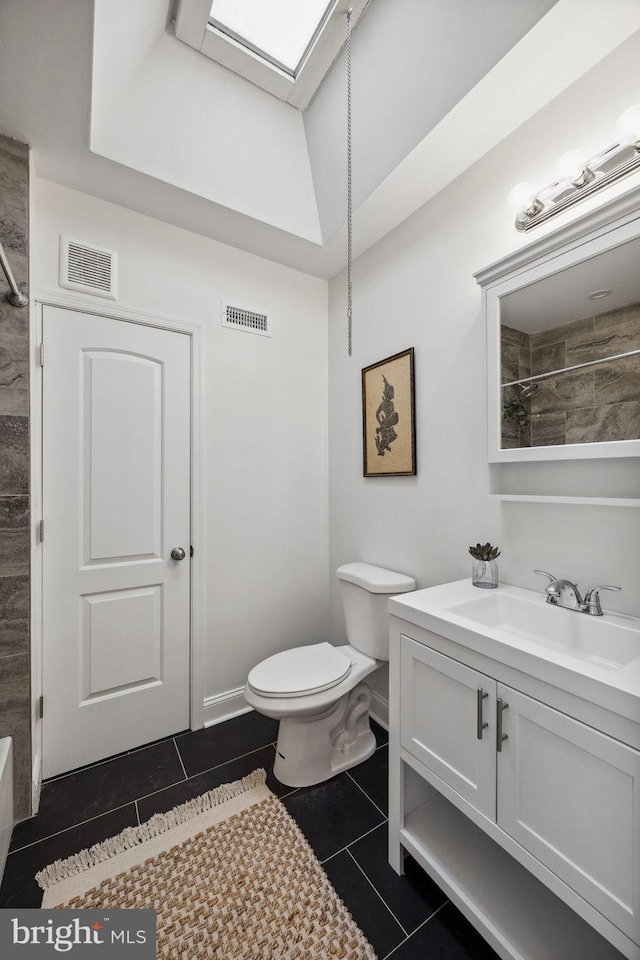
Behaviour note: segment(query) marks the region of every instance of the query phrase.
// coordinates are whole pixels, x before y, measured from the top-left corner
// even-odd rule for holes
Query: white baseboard
[[[246,702],[244,698],[244,686],[204,699],[204,726],[208,727],[248,712],[252,709]],[[371,717],[385,729],[389,730],[389,703],[387,698],[373,691],[370,712]]]
[[[370,716],[386,730],[389,731],[389,699],[374,691],[372,693],[372,700],[370,708]]]
[[[244,687],[239,687],[211,697],[205,697],[204,704],[203,718],[205,727],[211,726],[250,711],[252,709],[244,698]]]

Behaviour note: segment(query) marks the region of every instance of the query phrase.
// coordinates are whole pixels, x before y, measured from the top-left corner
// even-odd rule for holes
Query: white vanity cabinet
[[[501,957],[525,960],[603,960],[640,958],[640,750],[540,699],[544,687],[507,668],[417,626],[392,617],[390,708],[390,863],[401,873],[404,849],[412,854],[482,933]]]
[[[631,748],[527,696],[498,684],[498,693],[509,706],[503,717],[503,730],[509,738],[498,757],[497,798],[497,824],[635,942],[640,943],[640,752]]]
[[[496,681],[407,637],[401,637],[401,672],[400,738],[402,746],[426,766],[433,775],[433,781],[445,783],[478,811],[495,820],[496,800],[496,755],[494,731],[495,725]]]

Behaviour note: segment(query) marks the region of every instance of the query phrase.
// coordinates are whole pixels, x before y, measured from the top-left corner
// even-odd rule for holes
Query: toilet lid
[[[291,649],[269,657],[251,670],[248,677],[249,686],[258,694],[268,697],[295,697],[323,691],[336,685],[347,676],[351,668],[351,660],[340,651],[327,642]]]

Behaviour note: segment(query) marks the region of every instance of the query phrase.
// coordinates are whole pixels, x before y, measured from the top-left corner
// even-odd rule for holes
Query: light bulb
[[[563,154],[559,159],[556,165],[556,172],[559,178],[569,180],[573,182],[579,180],[583,175],[586,165],[586,157],[580,150],[570,150]]]
[[[616,123],[616,134],[621,140],[632,139],[636,141],[640,139],[640,104],[636,104],[625,110]]]
[[[508,199],[509,205],[516,211],[525,210],[531,207],[534,201],[535,196],[535,192],[531,183],[527,182],[522,182],[515,185],[509,194]]]

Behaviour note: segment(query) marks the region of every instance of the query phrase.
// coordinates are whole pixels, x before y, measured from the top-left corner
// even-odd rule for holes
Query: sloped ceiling
[[[170,0],[61,0],[43,6],[42,0],[4,0],[0,6],[0,131],[30,143],[38,175],[321,277],[331,277],[343,268],[345,257],[344,56],[339,57],[304,115],[182,44],[173,36]],[[372,0],[354,35],[354,137],[355,255],[368,248],[640,28],[640,4],[635,0],[556,0]]]

